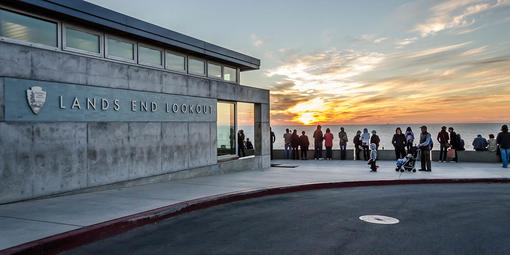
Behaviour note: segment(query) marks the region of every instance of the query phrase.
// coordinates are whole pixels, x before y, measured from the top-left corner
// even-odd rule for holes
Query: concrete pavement
[[[246,190],[288,185],[319,182],[379,180],[424,179],[471,178],[510,178],[510,170],[502,169],[499,164],[479,163],[433,163],[433,172],[402,173],[394,172],[394,161],[379,161],[380,169],[378,173],[370,173],[368,167],[365,162],[346,161],[295,161],[275,160],[272,164],[280,164],[285,167],[273,167],[261,170],[238,172],[222,175],[211,176],[110,190],[71,195],[0,205],[0,223],[2,227],[0,231],[0,250],[31,241],[68,231],[161,207],[206,196]],[[297,166],[290,168],[284,166]]]

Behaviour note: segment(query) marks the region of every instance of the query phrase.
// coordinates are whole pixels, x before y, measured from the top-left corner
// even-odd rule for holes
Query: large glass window
[[[240,157],[244,156],[255,155],[254,130],[254,103],[243,103],[239,102],[237,105],[237,113],[238,135],[238,153]],[[244,136],[244,141],[239,140],[240,136],[242,139]]]
[[[139,63],[142,64],[154,66],[162,66],[162,51],[160,50],[142,46],[138,46]]]
[[[58,27],[57,23],[43,20],[23,15],[0,9],[0,36],[23,41],[41,44],[54,47],[58,47]]]
[[[218,102],[217,105],[217,155],[220,156],[231,155],[235,155],[236,151],[235,122],[235,104],[227,102]]]
[[[167,69],[179,71],[184,72],[186,71],[186,60],[185,56],[177,54],[175,54],[171,52],[166,52],[166,61],[165,61]]]
[[[65,47],[79,50],[98,54],[101,53],[100,46],[100,35],[83,31],[69,27],[65,27]]]
[[[221,70],[221,66],[216,64],[208,63],[208,77],[216,78],[221,79],[222,74]]]
[[[119,58],[132,61],[135,60],[135,47],[134,43],[113,38],[108,38],[107,41],[107,55],[108,57]]]
[[[201,75],[205,75],[205,63],[204,61],[192,58],[189,58],[188,61],[188,65],[189,73]]]
[[[224,74],[223,75],[223,79],[227,81],[236,82],[237,74],[237,70],[235,68],[225,67],[223,69]]]

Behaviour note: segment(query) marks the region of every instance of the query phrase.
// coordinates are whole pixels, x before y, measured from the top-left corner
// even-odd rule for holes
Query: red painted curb
[[[418,184],[451,184],[474,183],[510,183],[510,179],[504,178],[490,178],[488,179],[426,179],[392,180],[360,181],[340,182],[314,183],[286,186],[265,188],[256,190],[252,190],[214,195],[178,203],[139,213],[70,231],[66,232],[23,244],[0,251],[0,255],[23,254],[55,254],[119,234],[137,227],[152,223],[181,214],[214,206],[254,198],[273,195],[304,191],[326,189],[371,186],[403,185]]]

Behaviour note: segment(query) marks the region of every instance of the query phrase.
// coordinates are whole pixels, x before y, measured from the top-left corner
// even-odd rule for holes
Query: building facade
[[[127,185],[269,167],[269,91],[240,85],[241,72],[259,69],[260,60],[135,19],[83,1],[47,0],[22,0],[0,2],[0,204],[66,192],[101,187],[105,185]],[[247,157],[238,157],[241,146],[237,135],[241,128],[254,146],[252,150],[244,150]]]

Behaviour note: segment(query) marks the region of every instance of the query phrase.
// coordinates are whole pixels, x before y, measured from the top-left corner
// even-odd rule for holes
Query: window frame
[[[142,66],[146,66],[150,67],[159,68],[163,69],[165,66],[165,58],[164,53],[165,55],[165,49],[160,47],[150,45],[150,44],[141,43],[137,43],[137,64],[141,65]],[[144,63],[140,61],[140,52],[139,47],[142,47],[154,50],[161,52],[160,57],[161,65],[156,65],[148,63]]]
[[[236,101],[218,100],[217,99],[217,104],[220,103],[234,104],[234,144],[235,148],[234,150],[234,154],[229,154],[218,156],[217,157],[217,161],[221,161],[225,160],[236,159],[240,158],[239,156],[239,152],[237,134],[238,130],[237,115],[237,103]],[[218,141],[218,135],[216,131],[216,141]],[[218,142],[216,142],[216,150],[218,150]]]
[[[207,60],[199,58],[194,57],[192,56],[188,56],[187,59],[187,73],[191,75],[194,75],[202,77],[208,77],[207,74]],[[190,71],[189,64],[190,60],[196,60],[200,61],[204,63],[204,70],[203,74],[201,74],[195,73]]]
[[[0,41],[24,45],[27,46],[46,49],[55,50],[60,50],[62,45],[61,41],[62,37],[61,31],[62,23],[58,20],[39,15],[31,13],[21,10],[14,8],[8,7],[0,4],[0,9],[11,12],[21,15],[53,23],[57,25],[56,29],[57,35],[57,46],[55,47],[44,44],[26,41],[0,36]]]
[[[107,59],[111,59],[119,61],[131,63],[136,64],[138,64],[138,42],[136,41],[113,35],[109,34],[105,34],[104,41],[104,50],[105,52],[104,57]],[[108,44],[108,39],[111,39],[132,43],[134,47],[133,48],[134,51],[133,54],[134,59],[133,60],[120,57],[114,56],[109,55]]]
[[[185,74],[188,73],[188,55],[171,50],[165,49],[164,52],[164,59],[165,57],[164,69],[170,71],[177,72]],[[167,64],[166,58],[166,54],[169,53],[175,55],[184,57],[184,71],[182,70],[178,70],[167,68],[166,64]]]
[[[207,72],[206,70],[207,76],[206,74],[207,78],[218,80],[223,80],[223,65],[217,62],[211,61],[207,61],[206,66]],[[220,76],[219,78],[214,76],[209,76],[209,64],[216,65],[220,67]]]
[[[65,51],[75,52],[77,53],[95,56],[99,57],[103,57],[104,55],[105,42],[104,41],[104,33],[86,28],[72,24],[67,23],[63,23],[62,26],[62,49]],[[92,52],[84,50],[74,48],[70,47],[67,47],[67,28],[69,28],[96,35],[100,36],[99,37],[99,53]]]
[[[237,67],[235,67],[227,65],[223,65],[222,72],[222,77],[221,79],[225,82],[235,83],[238,84],[239,82],[238,83],[239,72]],[[224,77],[225,73],[224,70],[225,67],[230,68],[235,70],[236,75],[235,80],[231,81],[232,80],[225,80]]]

